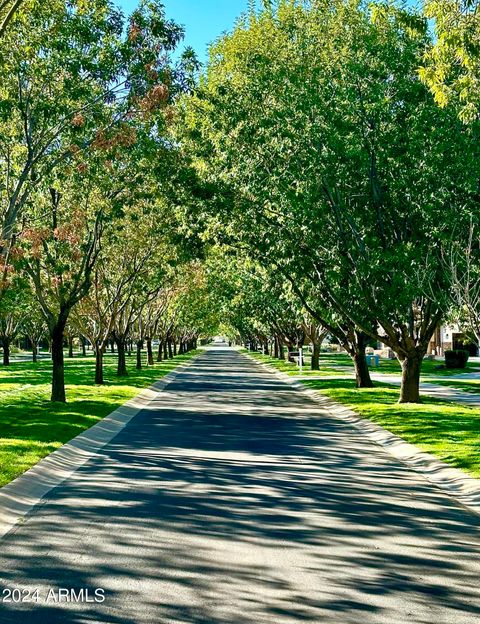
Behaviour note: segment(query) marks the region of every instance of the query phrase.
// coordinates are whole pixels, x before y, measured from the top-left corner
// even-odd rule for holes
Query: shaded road
[[[39,605],[0,604],[0,621],[43,624],[92,622],[132,624],[198,624],[389,623],[456,624],[480,622],[480,520],[345,424],[333,418],[310,399],[234,351],[220,348],[207,351],[144,410],[98,455],[53,492],[20,527],[0,542],[0,586],[39,589]],[[104,588],[105,603],[45,604],[48,588]]]

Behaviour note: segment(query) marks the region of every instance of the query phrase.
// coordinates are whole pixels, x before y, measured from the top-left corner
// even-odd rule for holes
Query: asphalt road
[[[346,624],[458,624],[480,622],[480,517],[469,512],[350,427],[328,415],[310,399],[234,351],[220,348],[207,351],[144,410],[96,457],[55,490],[24,523],[0,542],[0,587],[24,589],[23,597],[39,601],[13,605],[0,596],[0,623],[44,624],[97,622],[116,624],[274,624],[307,623]],[[60,588],[75,592],[84,602],[55,602]],[[96,587],[105,590],[105,602],[85,602],[93,599]]]

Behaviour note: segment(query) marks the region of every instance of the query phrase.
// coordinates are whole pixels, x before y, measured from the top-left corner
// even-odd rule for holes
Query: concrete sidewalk
[[[446,400],[474,407],[480,407],[480,394],[470,393],[450,386],[421,381],[420,386],[420,390],[421,394],[435,398]],[[401,377],[375,373],[371,375],[372,380],[387,383],[398,386],[401,386]]]
[[[0,621],[45,624],[60,622],[130,624],[297,624],[301,622],[337,624],[473,624],[480,621],[480,519],[354,429],[304,394],[231,349],[218,348],[201,355],[122,429],[120,433],[48,495],[23,523],[0,542],[0,586],[32,592],[38,588],[38,603],[0,603]],[[53,602],[59,588],[83,594],[80,602]],[[104,589],[105,601],[93,601],[95,589]]]

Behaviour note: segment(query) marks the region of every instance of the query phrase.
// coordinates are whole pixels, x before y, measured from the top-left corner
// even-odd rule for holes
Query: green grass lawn
[[[454,466],[462,469],[476,477],[480,477],[480,409],[426,397],[421,404],[398,404],[399,389],[391,387],[386,383],[377,383],[374,389],[357,389],[353,380],[331,378],[331,380],[317,380],[305,378],[302,383],[351,408],[361,416],[368,418],[423,450]],[[272,365],[281,370],[284,364],[256,353],[256,358]]]
[[[116,356],[105,354],[105,386],[94,386],[94,357],[66,359],[67,404],[53,404],[49,402],[51,363],[45,360],[35,364],[29,362],[15,363],[8,367],[0,367],[0,486],[3,486],[63,444],[94,424],[158,379],[169,373],[181,363],[191,358],[194,352],[138,371],[135,368],[134,356],[128,358],[129,378],[116,378]]]
[[[466,368],[462,369],[437,369],[443,361],[425,359],[422,364],[422,376],[451,376],[461,373],[480,372],[480,364],[468,362]],[[321,355],[324,363],[328,366],[340,366],[344,367],[348,366],[353,368],[353,364],[351,358],[345,354],[326,353]],[[388,359],[380,359],[380,365],[377,367],[371,367],[372,372],[401,374],[401,369],[400,364],[397,359],[390,360]]]
[[[303,369],[303,373],[307,376],[331,376],[348,374],[349,370],[353,373],[353,363],[351,358],[347,354],[341,353],[326,353],[322,352],[320,359],[320,371],[310,371],[310,366],[309,357],[306,357],[306,364]],[[443,362],[424,359],[422,366],[422,376],[452,376],[461,373],[480,371],[480,365],[473,363],[467,363],[466,369],[436,369]],[[299,374],[298,365],[288,362],[283,362],[280,360],[254,352],[247,352],[252,356],[259,360],[273,365],[280,370],[287,373],[292,376]],[[397,359],[391,360],[381,358],[379,367],[369,367],[372,372],[391,374],[401,374],[401,369],[400,364]]]
[[[322,354],[320,364],[321,370],[312,371],[309,366],[309,361],[307,360],[303,370],[302,374],[306,376],[336,376],[344,374],[346,373],[340,369],[335,368],[337,359],[331,359],[329,354]],[[257,352],[251,352],[243,349],[241,350],[261,362],[275,366],[279,370],[293,376],[299,375],[299,368],[297,364],[270,357]],[[351,364],[351,359],[345,356],[350,362]]]

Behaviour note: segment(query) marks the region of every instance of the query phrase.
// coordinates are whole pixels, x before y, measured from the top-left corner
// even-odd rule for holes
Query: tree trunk
[[[294,345],[290,343],[288,343],[287,346],[287,361],[293,363],[295,363],[294,356],[293,357],[294,349]]]
[[[160,341],[159,342],[157,357],[157,362],[162,362],[163,358],[163,343],[164,342]]]
[[[112,339],[111,338],[110,345],[111,353],[114,354],[115,352],[115,341]]]
[[[147,351],[147,361],[149,366],[154,366],[154,359],[152,347],[152,342],[151,338],[146,339]]]
[[[172,342],[170,338],[168,341],[168,355],[169,359],[172,359],[173,357],[173,353]]]
[[[117,347],[118,358],[117,371],[117,377],[124,377],[128,376],[128,373],[126,365],[126,342],[124,337],[119,337],[114,339]]]
[[[313,343],[313,348],[311,360],[311,370],[320,370],[320,351],[321,347],[320,342],[319,342],[315,340]]]
[[[356,384],[357,388],[373,388],[373,383],[370,376],[370,373],[366,358],[365,347],[359,347],[356,351],[352,357],[354,363],[356,380]]]
[[[402,372],[402,382],[400,394],[399,403],[420,403],[420,387],[419,389],[421,368],[423,356],[416,353],[407,357],[401,362]]]
[[[64,332],[66,321],[57,320],[57,322],[50,331],[52,359],[52,384],[51,401],[66,403],[65,381],[64,372],[64,355],[63,350]]]
[[[97,344],[95,350],[95,384],[100,385],[104,385],[103,369],[103,365],[104,347]]]
[[[38,346],[35,340],[31,340],[32,348],[32,361],[33,363],[37,363],[38,359]]]
[[[85,357],[86,357],[86,341],[84,337],[82,336],[80,336],[80,340],[82,351],[82,356]]]
[[[343,343],[343,345],[351,357],[355,368],[356,384],[357,388],[368,388],[375,387],[371,379],[366,357],[366,349],[368,344],[369,338],[367,334],[358,330],[354,330],[349,333],[349,340]]]
[[[136,343],[136,369],[141,371],[142,367],[142,363],[141,354],[142,356],[143,341],[139,339]]]
[[[176,356],[177,356],[177,345],[176,340],[174,340],[173,345],[173,355]]]
[[[165,340],[163,346],[163,354],[164,360],[168,359],[168,347],[167,340]]]
[[[68,356],[69,358],[73,358],[73,338],[74,337],[70,336],[68,338]]]
[[[3,365],[5,366],[9,366],[10,364],[10,339],[6,337],[5,336],[2,340],[3,352]]]

